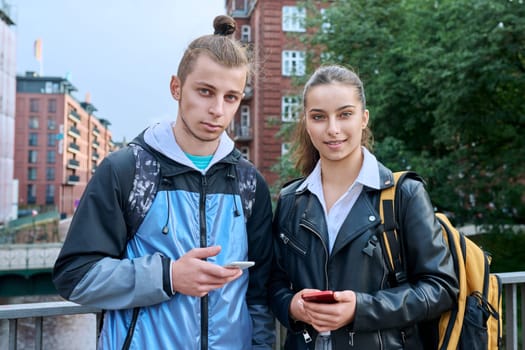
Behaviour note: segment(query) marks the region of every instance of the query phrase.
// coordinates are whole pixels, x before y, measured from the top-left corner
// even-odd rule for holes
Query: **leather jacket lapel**
[[[331,254],[335,255],[343,247],[351,242],[370,228],[377,225],[380,221],[379,214],[372,204],[367,191],[363,190],[341,227],[339,231]]]

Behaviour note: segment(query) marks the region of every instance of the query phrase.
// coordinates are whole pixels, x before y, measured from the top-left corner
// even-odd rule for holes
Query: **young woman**
[[[371,133],[368,127],[369,118],[363,85],[358,76],[350,70],[340,66],[321,66],[311,77],[304,88],[303,99],[304,114],[298,124],[297,135],[296,164],[305,176],[286,185],[280,193],[273,222],[275,261],[270,283],[271,306],[276,316],[288,330],[285,349],[422,349],[423,322],[431,323],[443,312],[451,307],[457,291],[457,284],[450,255],[440,233],[440,226],[434,216],[433,207],[421,182],[407,179],[402,185],[398,211],[407,271],[407,282],[394,287],[389,286],[387,279],[388,272],[377,236],[380,217],[378,209],[380,190],[393,185],[393,173],[380,163],[370,151]],[[335,291],[333,304],[308,301],[302,296],[306,293],[321,290]]]
[[[272,349],[274,322],[267,303],[267,286],[272,258],[271,222],[272,214],[268,187],[261,175],[241,155],[225,131],[239,107],[250,71],[250,63],[243,47],[230,37],[235,30],[235,22],[228,16],[218,16],[215,22],[215,35],[208,35],[195,39],[187,49],[180,63],[177,75],[171,78],[170,91],[179,108],[176,121],[160,123],[148,128],[127,147],[111,154],[104,160],[88,184],[74,217],[54,270],[54,282],[61,295],[69,300],[106,309],[99,341],[99,349]],[[248,270],[226,267],[231,261],[254,260],[255,265]],[[244,211],[243,190],[248,188],[251,213]],[[140,209],[143,217],[130,215]],[[136,222],[141,222],[137,229],[129,232]],[[241,171],[253,176],[243,177]]]

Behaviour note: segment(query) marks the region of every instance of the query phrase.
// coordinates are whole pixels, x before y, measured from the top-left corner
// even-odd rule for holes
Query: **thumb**
[[[355,292],[350,290],[346,290],[344,291],[339,291],[334,293],[334,298],[339,302],[355,302],[356,298]]]
[[[219,246],[210,246],[212,247],[199,248],[195,248],[188,252],[187,255],[194,258],[203,259],[210,257],[215,256],[221,251],[221,247]]]

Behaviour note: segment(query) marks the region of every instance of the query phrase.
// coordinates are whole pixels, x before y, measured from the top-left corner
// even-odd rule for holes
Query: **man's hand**
[[[194,248],[179,259],[172,262],[172,275],[173,291],[188,295],[201,297],[205,295],[210,291],[221,287],[225,284],[234,280],[242,275],[242,271],[238,269],[227,268],[208,262],[203,259],[217,255],[221,249],[220,245],[204,248]]]

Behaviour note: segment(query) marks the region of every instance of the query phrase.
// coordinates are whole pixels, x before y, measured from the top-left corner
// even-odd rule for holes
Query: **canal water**
[[[96,317],[93,313],[83,315],[70,315],[51,317],[45,317],[43,321],[43,350],[96,350]],[[26,350],[35,349],[35,320],[32,318],[18,320],[17,350]],[[58,296],[34,296],[30,297],[16,297],[0,299],[0,304],[13,304],[56,301],[64,301]],[[8,349],[8,321],[0,321],[0,349]]]

